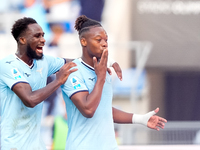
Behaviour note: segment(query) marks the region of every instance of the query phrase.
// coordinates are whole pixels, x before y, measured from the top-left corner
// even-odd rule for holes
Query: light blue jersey
[[[94,87],[97,80],[97,77],[93,68],[84,63],[81,59],[77,59],[73,61],[77,64],[78,71],[72,73],[68,78],[65,84],[61,86],[62,91],[64,100],[65,100],[68,120],[68,127],[69,127],[66,145],[66,150],[118,150],[118,147],[115,138],[112,110],[112,92],[111,77],[107,72],[106,80],[103,89],[101,100],[99,105],[93,117],[91,118],[87,118],[83,116],[70,99],[72,95],[82,91],[87,91],[91,93]]]
[[[14,55],[10,55],[0,61],[0,106],[1,112],[0,110],[1,120],[1,150],[42,150],[46,149],[44,144],[40,137],[41,118],[43,102],[39,104],[33,108],[26,107],[23,103],[18,97],[12,90],[13,86],[21,82],[27,83],[31,85],[32,91],[37,90],[46,86],[47,77],[52,74],[58,71],[65,63],[64,59],[51,57],[52,56],[45,56],[40,60],[34,60],[32,68],[29,66],[16,56]]]

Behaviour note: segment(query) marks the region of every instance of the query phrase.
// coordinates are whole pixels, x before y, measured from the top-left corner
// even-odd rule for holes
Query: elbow
[[[33,108],[36,106],[32,101],[28,100],[27,101],[23,101],[23,102],[26,107]]]
[[[37,105],[32,104],[28,104],[30,105],[26,105],[28,106],[26,107],[33,108]]]
[[[33,107],[37,106],[31,103],[27,104],[26,102],[25,106],[31,108],[35,108]]]
[[[84,117],[88,118],[92,118],[94,115],[95,111],[92,111],[88,110],[86,111],[83,113],[82,113]]]
[[[84,116],[87,118],[92,118],[94,114],[85,114]]]

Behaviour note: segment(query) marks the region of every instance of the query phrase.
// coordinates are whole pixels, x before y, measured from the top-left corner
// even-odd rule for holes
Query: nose
[[[108,45],[107,40],[102,40],[102,46],[104,47],[108,47]]]
[[[44,37],[42,36],[40,39],[41,42],[45,43],[46,41]]]

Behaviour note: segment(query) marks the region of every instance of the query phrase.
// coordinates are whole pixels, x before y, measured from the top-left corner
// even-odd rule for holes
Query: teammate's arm
[[[107,65],[108,67],[113,67],[114,70],[120,80],[122,81],[122,71],[119,65],[116,61],[111,58],[108,57],[108,61]],[[107,69],[107,70],[110,75],[113,73],[111,71],[110,68]]]
[[[112,66],[116,73],[119,79],[122,81],[122,71],[118,63],[116,61],[115,64],[114,62]]]
[[[50,83],[45,87],[41,89],[34,91],[32,91],[32,89],[30,85],[26,83],[19,83],[15,85],[14,86],[12,89],[19,98],[21,99],[25,106],[33,108],[34,107],[41,102],[47,98],[63,84],[67,79],[69,75],[73,72],[77,70],[78,69],[70,69],[75,66],[76,66],[76,64],[72,62],[71,62],[62,66],[60,70],[56,73],[56,79]]]
[[[122,81],[122,71],[118,63],[116,62],[112,59],[108,59],[109,63],[108,61],[108,66],[107,70],[110,75],[112,74],[112,72],[110,68],[108,67],[113,67],[114,70],[120,80]],[[72,61],[75,59],[72,59],[64,58],[66,62],[67,63]]]
[[[75,59],[64,58],[66,62],[67,63],[71,62]]]

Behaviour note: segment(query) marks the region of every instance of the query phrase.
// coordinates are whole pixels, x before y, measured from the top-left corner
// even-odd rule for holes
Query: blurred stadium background
[[[129,112],[138,113],[142,114],[159,107],[161,111],[157,114],[168,120],[165,129],[158,132],[139,125],[121,125],[115,124],[116,136],[120,150],[140,150],[147,149],[162,150],[169,149],[173,150],[194,149],[200,149],[200,58],[200,0],[104,0],[104,5],[101,20],[103,26],[108,34],[109,40],[109,55],[118,62],[123,70],[123,81],[119,81],[113,71],[113,89],[114,95],[113,102],[113,106]],[[54,4],[47,0],[0,0],[0,59],[9,54],[15,53],[17,47],[15,42],[10,33],[12,25],[15,20],[24,16],[32,17],[37,20],[45,32],[46,44],[44,53],[51,55],[68,58],[76,58],[81,56],[81,51],[77,33],[73,30],[75,18],[80,14],[82,7],[79,0],[51,0]],[[51,149],[54,140],[52,134],[56,116],[63,116],[65,112],[60,91],[58,90],[54,99],[53,110],[48,114],[50,102],[45,103],[42,122],[42,128],[41,132],[48,149]],[[101,7],[96,2],[93,7]]]

